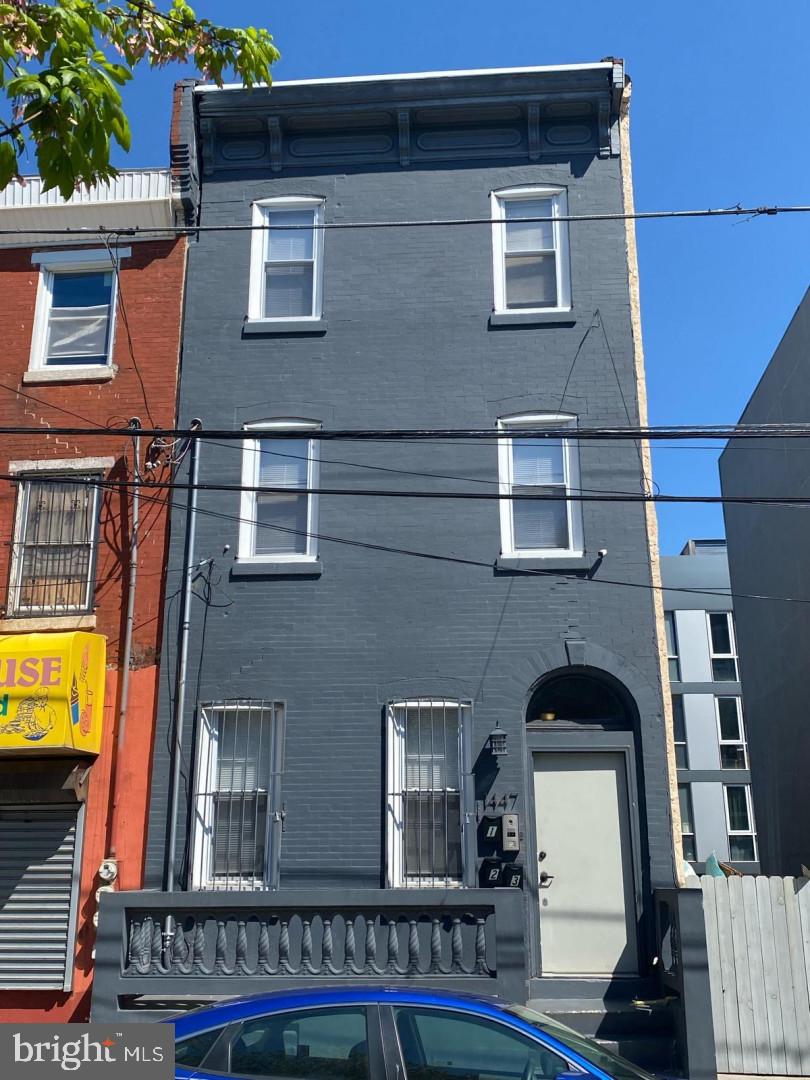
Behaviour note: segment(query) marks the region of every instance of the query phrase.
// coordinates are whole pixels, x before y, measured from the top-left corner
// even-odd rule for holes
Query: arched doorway
[[[533,788],[541,971],[544,976],[595,977],[633,976],[639,973],[638,920],[640,915],[639,866],[635,755],[635,706],[625,688],[606,673],[580,668],[554,672],[535,687],[527,706],[526,725]]]

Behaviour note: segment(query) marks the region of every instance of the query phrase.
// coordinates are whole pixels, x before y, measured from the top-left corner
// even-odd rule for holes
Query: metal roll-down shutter
[[[0,989],[50,989],[65,990],[70,988],[73,964],[72,959],[78,879],[80,805],[0,806]]]

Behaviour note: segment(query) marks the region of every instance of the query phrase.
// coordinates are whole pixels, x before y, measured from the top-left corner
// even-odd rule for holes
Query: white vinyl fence
[[[719,878],[704,876],[701,880],[704,902],[712,1005],[718,1073],[810,1076],[810,879],[754,876]]]

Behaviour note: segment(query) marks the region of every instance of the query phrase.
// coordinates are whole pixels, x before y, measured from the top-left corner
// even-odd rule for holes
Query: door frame
[[[524,790],[526,794],[527,820],[524,835],[526,856],[525,879],[529,893],[528,914],[528,936],[531,979],[543,978],[537,837],[537,825],[534,783],[534,755],[538,753],[571,752],[593,753],[606,752],[621,753],[625,763],[632,864],[638,963],[638,975],[619,976],[615,978],[637,978],[647,974],[646,937],[643,928],[644,914],[640,814],[635,756],[635,736],[632,730],[608,730],[584,725],[580,728],[552,729],[553,720],[546,731],[530,725],[525,725],[526,751],[524,766]]]

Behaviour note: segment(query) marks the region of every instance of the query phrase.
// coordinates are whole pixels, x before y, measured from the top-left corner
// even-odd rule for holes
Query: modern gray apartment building
[[[684,856],[699,873],[711,855],[745,873],[759,873],[749,760],[726,546],[722,539],[689,540],[680,555],[661,558],[674,736]]]
[[[323,979],[413,979],[538,1001],[646,1058],[663,1061],[675,1032],[695,1077],[714,1070],[704,1037],[710,1012],[700,969],[700,893],[680,888],[673,836],[674,753],[666,719],[666,664],[654,518],[646,504],[580,500],[576,495],[646,491],[649,462],[644,445],[577,439],[578,429],[646,422],[635,251],[627,122],[629,88],[622,63],[277,83],[270,89],[187,87],[187,137],[199,147],[200,233],[190,251],[179,422],[240,435],[199,441],[199,491],[185,691],[174,676],[185,613],[169,586],[163,696],[154,754],[145,892],[107,898],[98,943],[106,958],[95,1013],[156,1016],[171,1003]],[[176,515],[169,571],[185,562],[182,504]],[[362,432],[431,431],[427,438],[362,437]],[[646,1011],[631,1004],[639,996],[659,1002]]]
[[[785,504],[741,502],[724,506],[728,551],[737,622],[761,866],[765,874],[799,876],[810,863],[810,807],[807,796],[807,773],[810,760],[810,727],[807,722],[807,702],[810,695],[810,582],[806,555],[808,544],[807,508]],[[810,415],[810,291],[804,297],[740,418],[740,424],[806,424]],[[732,439],[719,459],[723,495],[739,497],[807,496],[809,439]]]

